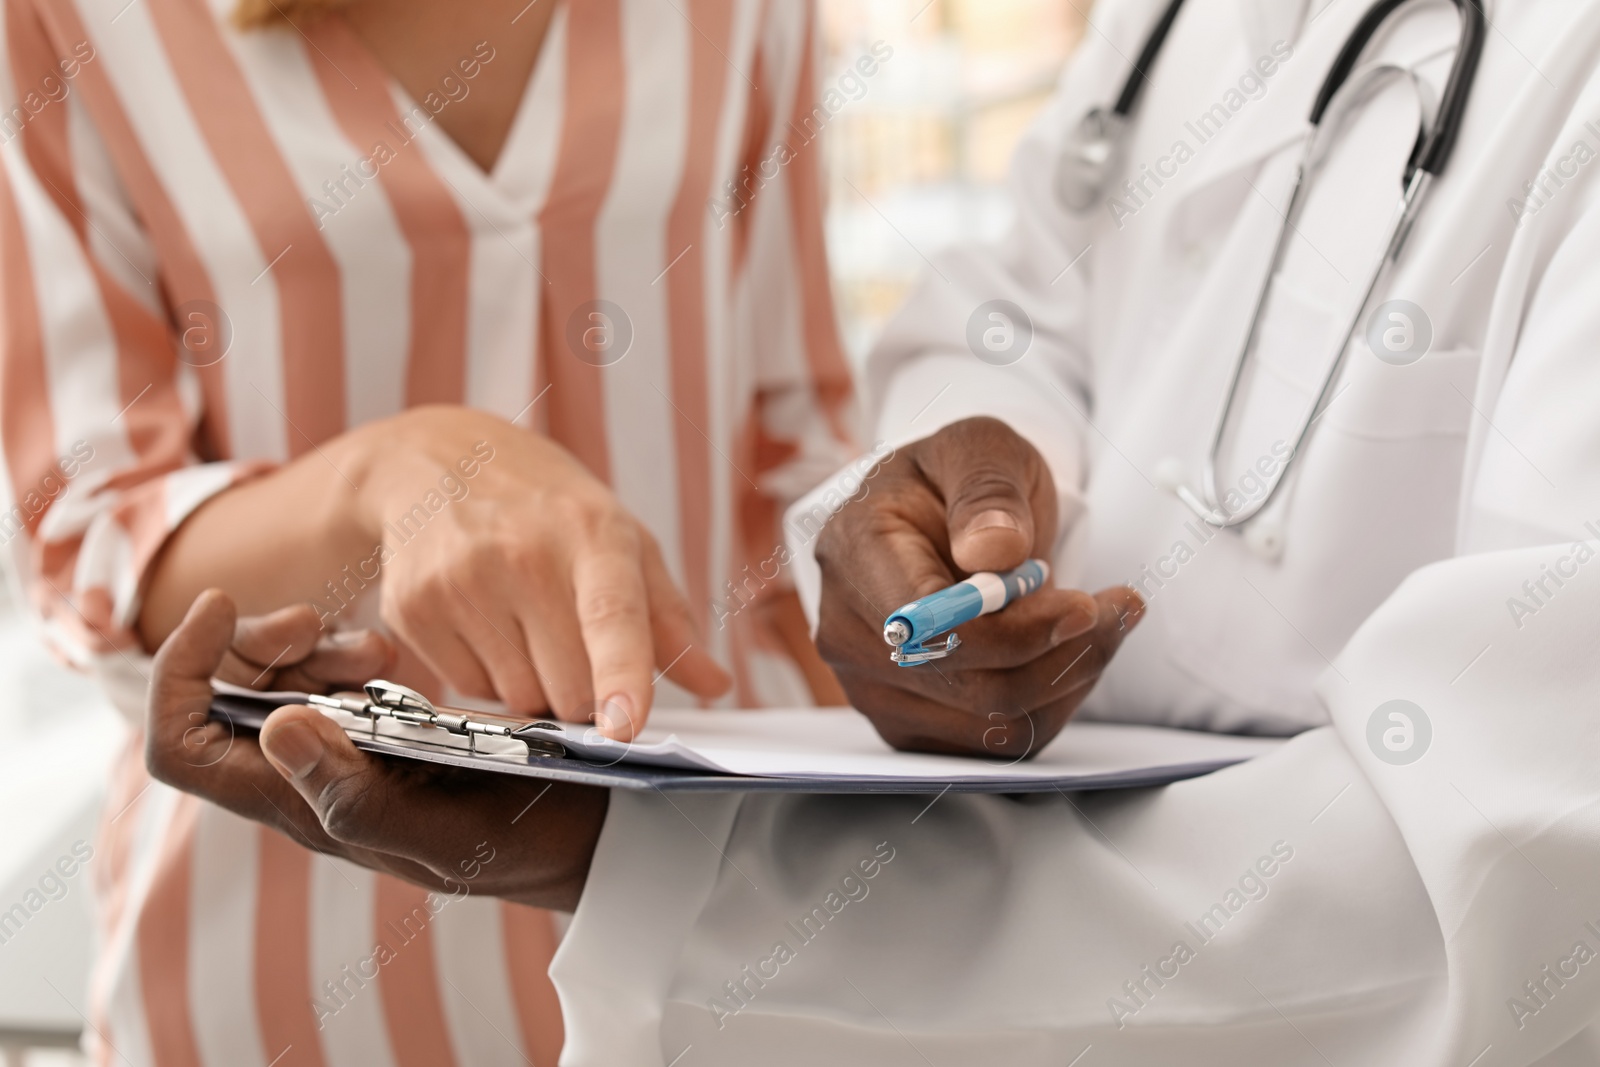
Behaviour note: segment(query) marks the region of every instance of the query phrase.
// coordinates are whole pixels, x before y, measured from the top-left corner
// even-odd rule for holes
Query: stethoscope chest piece
[[[1058,156],[1055,178],[1055,191],[1063,208],[1078,214],[1088,213],[1102,200],[1112,178],[1119,168],[1127,118],[1111,109],[1097,107],[1087,112],[1067,137]]]

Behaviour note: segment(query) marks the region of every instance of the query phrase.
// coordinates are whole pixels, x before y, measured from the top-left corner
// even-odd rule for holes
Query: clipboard
[[[950,792],[997,793],[1068,792],[1157,786],[1214,772],[1274,749],[1283,739],[1212,734],[1158,727],[1102,723],[1074,723],[1033,760],[994,760],[895,753],[878,739],[864,716],[848,709],[797,709],[789,711],[704,711],[696,709],[658,709],[635,745],[607,740],[591,727],[437,707],[410,689],[379,681],[367,684],[365,695],[324,696],[299,693],[260,693],[214,681],[211,717],[242,730],[257,731],[274,708],[309,703],[340,724],[359,749],[380,755],[475,771],[638,791],[923,794]],[[809,755],[809,745],[825,755]]]

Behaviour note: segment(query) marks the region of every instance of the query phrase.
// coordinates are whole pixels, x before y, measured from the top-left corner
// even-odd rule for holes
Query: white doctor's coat
[[[999,415],[1031,439],[1052,464],[1069,527],[1057,562],[1062,581],[1090,588],[1133,581],[1151,603],[1083,713],[1095,716],[1297,736],[1272,756],[1161,790],[1025,798],[615,797],[583,902],[554,969],[568,1015],[567,1064],[1298,1065],[1460,1067],[1600,1064],[1600,561],[1600,161],[1600,3],[1506,0],[1497,3],[1462,138],[1379,302],[1410,301],[1396,328],[1427,331],[1426,356],[1400,366],[1375,357],[1364,321],[1333,401],[1263,523],[1276,537],[1205,534],[1161,483],[1195,479],[1276,227],[1311,100],[1366,0],[1337,0],[1313,17],[1289,0],[1188,0],[1148,85],[1126,153],[1131,186],[1082,219],[1060,210],[1050,188],[1061,131],[1114,94],[1164,0],[1106,0],[1053,105],[1016,156],[1017,229],[1000,247],[946,253],[890,329],[869,368],[881,438],[908,441],[970,414]],[[1238,412],[1242,442],[1217,479],[1249,496],[1248,466],[1298,425],[1282,416],[1312,392],[1394,202],[1417,119],[1416,99],[1397,81],[1355,110],[1296,229]],[[1456,41],[1452,7],[1420,1],[1373,49],[1438,87]],[[995,367],[967,349],[968,319],[995,298],[1023,308],[1033,336],[1021,360]],[[816,568],[804,557],[797,577],[815,605]]]

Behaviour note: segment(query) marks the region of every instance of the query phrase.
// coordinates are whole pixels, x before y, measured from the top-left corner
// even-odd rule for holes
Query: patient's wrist
[[[446,470],[429,452],[430,429],[426,423],[403,415],[363,425],[336,439],[332,461],[355,490],[342,495],[346,512],[339,518],[357,529],[363,542],[382,542],[385,522],[408,509],[436,484]]]

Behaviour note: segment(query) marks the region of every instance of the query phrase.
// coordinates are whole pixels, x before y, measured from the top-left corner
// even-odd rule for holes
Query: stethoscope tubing
[[[1243,344],[1231,372],[1202,473],[1203,499],[1181,483],[1174,492],[1200,519],[1217,528],[1237,527],[1257,515],[1274,499],[1307,442],[1316,421],[1328,406],[1362,316],[1401,252],[1434,179],[1443,172],[1457,142],[1481,56],[1488,22],[1480,0],[1453,0],[1461,20],[1456,54],[1432,122],[1423,123],[1404,172],[1401,193],[1383,250],[1320,387],[1286,460],[1260,498],[1236,512],[1226,512],[1218,502],[1216,468],[1243,375],[1256,339],[1262,315],[1311,171],[1315,168],[1322,125],[1340,94],[1359,69],[1379,72],[1379,68],[1358,68],[1359,59],[1388,19],[1409,0],[1376,0],[1351,31],[1319,89],[1308,118],[1308,130],[1290,197],[1249,322]],[[1148,36],[1111,112],[1111,122],[1101,126],[1108,137],[1124,137],[1133,111],[1184,1],[1172,0]],[[1076,210],[1102,196],[1108,174],[1100,174],[1101,189],[1072,197]],[[1097,154],[1108,163],[1118,158],[1114,141]]]
[[[1153,66],[1161,51],[1183,4],[1184,0],[1172,0],[1161,17],[1149,33],[1112,109],[1113,114],[1123,118],[1130,117],[1149,78],[1148,72]]]
[[[1442,174],[1457,142],[1479,63],[1486,33],[1487,19],[1480,0],[1453,0],[1461,20],[1456,58],[1450,70],[1435,119],[1417,148],[1402,183],[1409,186],[1414,170],[1420,169],[1436,176]],[[1332,101],[1356,67],[1361,55],[1387,19],[1409,0],[1377,0],[1362,17],[1347,39],[1319,90],[1309,117],[1312,126],[1319,126]]]

